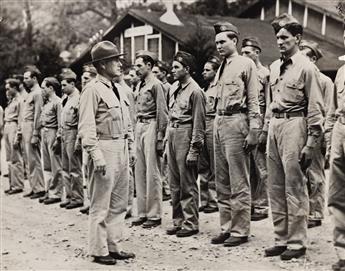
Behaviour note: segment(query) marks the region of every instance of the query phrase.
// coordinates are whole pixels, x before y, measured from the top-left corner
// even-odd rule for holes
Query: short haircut
[[[47,77],[42,80],[46,82],[46,86],[49,87],[53,87],[53,88],[55,92],[55,93],[59,93],[61,89],[61,86],[58,80],[54,77]]]
[[[41,78],[41,73],[39,69],[34,65],[27,65],[24,70],[26,72],[30,72],[31,79],[32,77],[36,77],[39,82]]]
[[[236,44],[237,45],[239,41],[239,37],[234,33],[229,31],[229,32],[226,33],[226,36],[230,39],[236,38],[237,41]]]
[[[64,79],[66,78],[62,78],[61,81],[65,81],[69,84],[72,83],[76,83],[76,79],[70,78]]]
[[[20,81],[16,79],[10,78],[5,80],[5,84],[7,84],[12,88],[17,89],[15,90],[20,91]]]
[[[146,55],[141,55],[143,56],[139,56],[138,58],[142,58],[144,63],[147,64],[147,63],[151,63],[151,67],[153,68],[155,64],[155,62],[151,57]]]
[[[216,63],[211,61],[209,61],[205,62],[211,64],[212,67],[214,71],[217,71],[220,65]]]
[[[280,28],[275,29],[275,34],[277,34],[281,28],[283,28],[285,29],[294,36],[297,36],[298,34],[303,35],[303,28],[300,24],[296,23],[289,23],[291,24],[287,24]]]
[[[22,83],[23,83],[24,76],[21,74],[14,74],[12,77],[15,79],[19,80],[21,84]]]

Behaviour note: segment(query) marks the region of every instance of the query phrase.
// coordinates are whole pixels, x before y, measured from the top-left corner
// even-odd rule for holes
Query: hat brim
[[[98,62],[100,61],[109,59],[119,57],[127,54],[123,53],[119,53],[121,54],[108,55],[110,56],[105,57],[92,60],[89,62],[87,63],[93,63]]]

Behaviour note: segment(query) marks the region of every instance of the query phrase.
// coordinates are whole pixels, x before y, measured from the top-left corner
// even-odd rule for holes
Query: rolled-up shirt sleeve
[[[157,117],[156,115],[157,123],[157,140],[163,140],[164,138],[167,125],[168,121],[168,113],[167,102],[166,102],[164,89],[162,84],[156,84],[153,86],[153,90],[155,94],[156,100],[156,110]]]

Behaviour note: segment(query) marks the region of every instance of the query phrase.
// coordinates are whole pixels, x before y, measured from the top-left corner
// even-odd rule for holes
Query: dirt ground
[[[126,223],[124,234],[123,250],[135,252],[136,256],[135,260],[120,261],[114,266],[108,267],[93,263],[91,258],[87,256],[87,231],[88,217],[79,213],[78,210],[69,210],[61,209],[58,204],[47,206],[41,204],[36,200],[23,198],[22,194],[16,195],[5,195],[2,191],[8,187],[8,178],[2,178],[0,187],[1,213],[1,270],[149,270],[294,270],[330,270],[330,265],[336,261],[335,253],[332,244],[332,225],[328,214],[322,226],[309,230],[308,252],[304,258],[287,262],[280,262],[279,257],[267,258],[263,256],[263,249],[273,244],[273,234],[272,223],[270,219],[252,223],[250,242],[239,247],[233,248],[226,248],[220,245],[216,246],[210,244],[210,238],[218,233],[219,225],[218,214],[200,214],[200,233],[196,236],[181,239],[174,236],[166,236],[165,231],[171,222],[171,207],[168,202],[164,202],[163,226],[150,230],[139,227],[130,227],[131,218]]]

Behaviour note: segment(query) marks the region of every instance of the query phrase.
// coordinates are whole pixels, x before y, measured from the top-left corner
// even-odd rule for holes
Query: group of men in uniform
[[[343,201],[344,161],[345,112],[344,83],[344,66],[338,71],[335,84],[318,70],[315,64],[322,54],[315,42],[302,40],[303,27],[292,15],[282,14],[272,22],[281,58],[272,63],[269,69],[262,65],[259,58],[262,48],[258,37],[243,38],[241,53],[237,49],[240,38],[239,29],[228,21],[214,24],[216,49],[223,60],[215,56],[210,57],[204,65],[203,76],[207,86],[203,90],[194,79],[195,58],[190,54],[181,50],[174,55],[170,73],[175,81],[171,86],[166,80],[170,69],[151,52],[142,50],[137,52],[134,66],[124,78],[120,52],[114,43],[107,41],[98,42],[91,50],[93,69],[89,65],[83,73],[81,95],[76,88],[76,75],[68,70],[62,73],[60,82],[54,77],[46,77],[39,88],[39,71],[30,65],[24,74],[23,84],[31,92],[27,94],[17,79],[6,80],[6,90],[10,102],[5,110],[5,125],[4,132],[9,170],[10,188],[6,193],[15,194],[23,191],[23,173],[26,169],[32,190],[27,196],[38,198],[45,204],[60,202],[64,186],[67,200],[61,203],[61,207],[72,209],[83,205],[83,176],[86,176],[90,203],[89,216],[89,252],[98,263],[111,265],[118,260],[136,257],[133,253],[122,251],[119,243],[125,217],[131,215],[128,206],[132,204],[134,181],[136,193],[138,216],[132,221],[132,225],[153,228],[161,225],[163,198],[171,198],[173,224],[165,233],[179,237],[187,237],[199,233],[199,212],[211,213],[220,211],[220,233],[211,239],[211,243],[232,247],[248,242],[250,222],[267,218],[269,201],[273,221],[275,245],[265,250],[265,257],[279,256],[283,260],[302,257],[306,252],[307,229],[322,225],[325,197],[325,168],[330,167],[330,194],[328,202],[335,221],[335,244],[340,260],[333,266],[333,270],[345,270],[344,234],[345,212]],[[62,88],[62,100],[55,94]],[[132,91],[123,80],[131,82]]]

